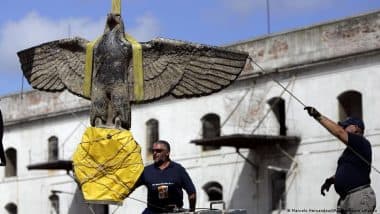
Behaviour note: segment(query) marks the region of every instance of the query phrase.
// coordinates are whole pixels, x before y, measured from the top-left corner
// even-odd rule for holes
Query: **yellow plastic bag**
[[[130,131],[124,130],[90,127],[88,127],[83,135],[82,140],[75,152],[73,156],[73,164],[75,176],[80,185],[85,200],[98,203],[121,203],[129,194],[143,171],[144,167],[141,155],[141,148],[134,140]]]

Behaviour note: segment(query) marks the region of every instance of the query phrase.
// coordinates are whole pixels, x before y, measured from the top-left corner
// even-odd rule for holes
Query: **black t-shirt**
[[[160,169],[153,164],[145,167],[144,171],[141,177],[140,184],[144,184],[148,190],[148,195],[147,199],[148,203],[148,208],[153,211],[158,212],[170,211],[170,206],[172,208],[174,204],[177,208],[181,208],[183,205],[183,193],[182,188],[185,189],[188,195],[195,193],[196,190],[192,181],[185,169],[179,164],[171,161],[168,167],[163,170]],[[169,208],[168,210],[162,209],[163,208]]]
[[[0,109],[0,159],[1,165],[5,165],[6,164],[6,160],[4,152],[3,144],[2,142],[4,131],[4,126],[3,122],[2,113]]]
[[[338,166],[335,175],[335,189],[337,193],[341,196],[346,195],[348,191],[357,187],[365,185],[370,183],[370,176],[371,166],[355,154],[352,150],[356,151],[359,154],[369,163],[373,162],[372,161],[372,153],[370,143],[362,136],[350,133],[348,133],[348,145],[340,157],[338,161]]]
[[[1,109],[0,111],[0,144],[2,141],[3,135],[4,127],[2,115]]]

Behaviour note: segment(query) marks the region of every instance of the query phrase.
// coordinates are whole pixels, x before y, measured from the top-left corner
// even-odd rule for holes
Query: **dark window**
[[[108,204],[91,204],[92,209],[96,212],[93,213],[100,214],[109,214],[109,208]]]
[[[212,113],[208,113],[210,114],[207,114],[201,118],[202,126],[202,135],[203,139],[207,139],[212,138],[219,137],[221,133],[220,122],[220,117],[216,114]],[[218,146],[203,146],[203,150],[213,150],[221,148]]]
[[[274,97],[267,102],[270,106],[280,126],[280,130],[279,135],[285,136],[287,131],[286,124],[285,106],[285,102],[282,98],[278,97]]]
[[[356,117],[362,119],[363,115],[362,108],[362,96],[360,92],[354,91],[350,90],[352,91],[348,91],[344,92],[338,96],[339,108],[339,120],[343,120],[347,117]]]
[[[58,160],[58,154],[59,150],[58,145],[58,138],[55,136],[51,136],[48,140],[48,161],[53,161]]]
[[[109,214],[109,206],[106,204],[104,204],[103,207],[103,214]]]
[[[151,153],[151,151],[153,147],[153,143],[157,142],[159,139],[159,121],[155,119],[151,119],[146,122],[146,143],[148,151]]]
[[[206,193],[208,195],[209,201],[214,201],[223,200],[223,188],[221,184],[217,182],[214,181],[206,183],[202,188]]]
[[[7,164],[5,168],[5,177],[10,177],[17,176],[17,153],[16,149],[12,148],[8,148],[5,152]]]
[[[49,196],[50,203],[51,201],[51,205],[53,212],[51,213],[58,214],[59,214],[60,206],[59,196],[54,192]]]
[[[272,206],[272,210],[280,210],[285,208],[286,202],[286,191],[285,193],[286,187],[285,188],[286,182],[286,174],[285,172],[281,172],[273,171],[271,175],[271,188]]]
[[[17,205],[13,203],[8,203],[8,205],[7,203],[5,207],[4,207],[8,214],[17,214]]]

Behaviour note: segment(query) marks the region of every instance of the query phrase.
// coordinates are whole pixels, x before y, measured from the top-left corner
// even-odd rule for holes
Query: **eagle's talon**
[[[102,122],[101,118],[97,117],[96,116],[94,124],[96,128],[97,127],[102,127],[103,125],[103,120]]]
[[[121,121],[119,117],[116,117],[115,120],[114,125],[115,123],[115,128],[117,129],[121,129],[122,122]]]

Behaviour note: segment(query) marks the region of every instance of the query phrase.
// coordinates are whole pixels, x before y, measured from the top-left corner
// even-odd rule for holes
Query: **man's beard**
[[[160,159],[154,162],[155,167],[156,166],[161,166],[165,161],[161,159]]]

